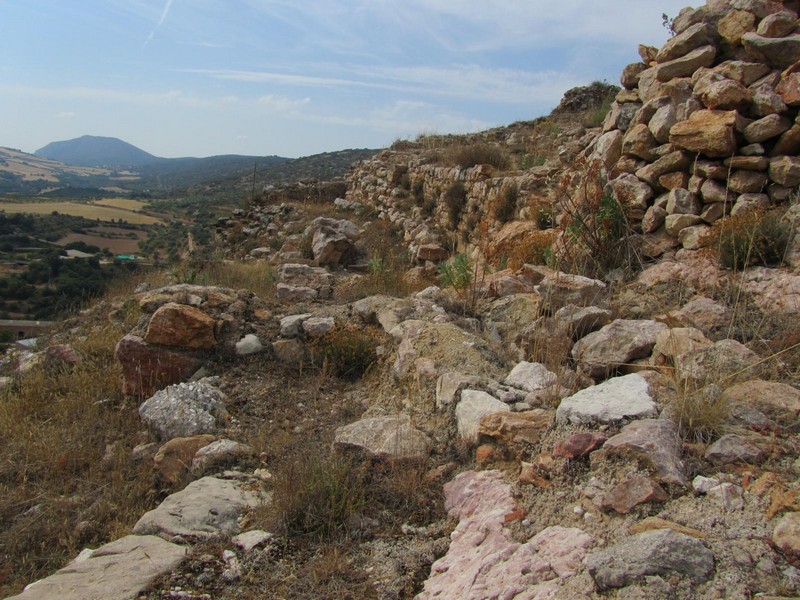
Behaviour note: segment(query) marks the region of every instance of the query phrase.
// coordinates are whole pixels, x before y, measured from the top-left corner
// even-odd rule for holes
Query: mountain
[[[70,140],[53,142],[34,152],[38,156],[47,158],[71,165],[98,167],[136,167],[164,160],[118,138],[87,135]]]

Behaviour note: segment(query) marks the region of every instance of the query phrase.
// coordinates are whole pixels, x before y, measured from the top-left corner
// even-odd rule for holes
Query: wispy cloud
[[[294,99],[283,96],[269,94],[261,97],[257,101],[260,106],[265,107],[270,113],[295,113],[301,108],[311,103],[311,98],[307,97],[300,99]]]
[[[60,119],[70,119],[75,118],[76,114],[75,112],[67,111],[63,111],[56,114],[56,116]]]
[[[167,19],[173,0],[166,0],[162,11],[159,19],[156,25],[150,33],[143,45],[143,48],[147,46],[153,39],[155,34]]]

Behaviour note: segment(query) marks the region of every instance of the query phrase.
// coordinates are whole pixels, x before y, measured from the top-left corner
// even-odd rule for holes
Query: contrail
[[[172,4],[174,0],[166,0],[165,4],[160,17],[156,25],[149,35],[147,39],[143,45],[143,48],[147,46],[153,38],[157,30],[160,28],[167,18]]]

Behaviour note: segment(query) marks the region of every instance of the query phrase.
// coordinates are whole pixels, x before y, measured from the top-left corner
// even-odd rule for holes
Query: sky
[[[617,83],[623,66],[638,60],[638,43],[661,46],[670,36],[662,24],[662,13],[675,17],[687,0],[252,0],[0,0],[0,145],[32,152],[48,143],[88,135],[118,137],[153,154],[166,157],[230,154],[300,156],[349,148],[378,148],[425,133],[466,133],[541,116],[555,108],[566,89],[600,80]]]

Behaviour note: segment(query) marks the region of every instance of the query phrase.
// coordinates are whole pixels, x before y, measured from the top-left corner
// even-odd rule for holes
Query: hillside
[[[400,141],[357,164],[342,181],[298,183],[259,191],[245,206],[215,220],[213,258],[189,260],[136,279],[59,327],[40,347],[9,362],[0,398],[0,590],[15,600],[82,598],[347,599],[686,600],[730,598],[796,599],[800,591],[800,129],[800,20],[795,2],[709,0],[667,22],[675,34],[662,48],[639,46],[640,60],[623,69],[620,88],[600,83],[568,91],[552,115],[468,135],[427,135]]]
[[[35,151],[35,155],[70,165],[93,167],[139,167],[163,160],[131,144],[117,138],[85,135],[75,139],[53,142]]]

